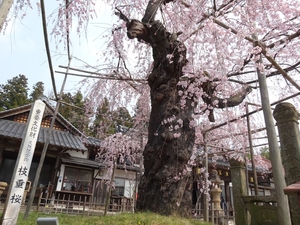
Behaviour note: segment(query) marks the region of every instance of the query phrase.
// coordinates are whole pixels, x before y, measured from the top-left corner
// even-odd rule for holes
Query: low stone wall
[[[246,209],[250,212],[251,221],[251,225],[264,225],[268,224],[269,225],[279,225],[278,221],[277,210],[276,198],[272,196],[242,196]]]

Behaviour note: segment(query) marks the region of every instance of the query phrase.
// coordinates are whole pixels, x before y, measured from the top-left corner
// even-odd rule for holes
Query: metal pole
[[[66,83],[67,77],[67,73],[66,73],[62,84],[61,91],[59,94],[59,98],[52,118],[50,126],[47,133],[48,133],[46,139],[42,152],[39,163],[36,173],[35,178],[33,184],[28,202],[25,213],[23,219],[25,220],[27,219],[31,209],[35,194],[37,186],[44,161],[48,147],[49,143],[50,143],[50,139],[52,136],[52,132],[54,124],[55,121],[57,116],[59,107],[63,92]],[[70,66],[70,61],[69,64]]]
[[[135,198],[136,203],[135,206],[137,205],[138,195],[138,185],[140,184],[143,173],[143,149],[144,151],[143,146],[143,135],[144,133],[141,127],[141,134],[140,143],[141,147],[140,151],[139,168],[139,173],[136,183],[137,186],[136,191],[136,196],[134,196]]]
[[[208,154],[206,140],[206,133],[203,134],[204,143],[205,161],[205,166],[206,170],[205,172],[207,175],[204,176],[205,180],[205,192],[203,196],[204,196],[204,221],[209,222],[209,195],[208,191],[209,185],[208,187]]]
[[[250,153],[251,157],[252,169],[254,179],[254,183],[255,195],[258,195],[258,183],[256,170],[254,156],[252,140],[251,128],[250,125],[249,112],[249,107],[248,109],[249,104],[247,103],[246,104],[247,123],[248,133],[249,143]],[[249,182],[248,179],[248,175],[247,178],[247,182]],[[246,163],[246,169],[247,167],[247,161]],[[249,188],[249,186],[246,187]],[[248,171],[247,169],[246,171]]]
[[[245,167],[245,171],[246,183],[247,191],[247,195],[249,195],[249,174],[247,164],[247,157],[245,153],[244,154]]]

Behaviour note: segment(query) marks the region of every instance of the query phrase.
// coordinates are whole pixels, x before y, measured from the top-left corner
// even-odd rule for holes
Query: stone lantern
[[[2,194],[5,189],[8,185],[6,182],[0,182],[0,198]]]
[[[214,221],[214,218],[217,219],[217,222],[221,222],[222,219],[223,221],[224,213],[220,205],[221,201],[221,196],[222,190],[219,186],[224,185],[224,181],[220,179],[217,170],[213,170],[212,173],[212,175],[210,180],[212,184],[211,192],[212,196],[212,218]]]

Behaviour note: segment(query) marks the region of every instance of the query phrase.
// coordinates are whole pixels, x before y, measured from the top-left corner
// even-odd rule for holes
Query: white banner
[[[20,210],[24,193],[26,183],[28,179],[29,172],[36,144],[42,120],[45,108],[45,104],[40,100],[36,100],[32,107],[29,115],[25,132],[26,132],[23,137],[19,152],[18,158],[15,166],[13,175],[8,193],[4,210],[2,216],[2,225],[13,225],[17,224],[18,215]]]

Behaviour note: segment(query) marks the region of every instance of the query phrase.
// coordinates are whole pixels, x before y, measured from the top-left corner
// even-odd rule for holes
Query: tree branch
[[[286,73],[293,70],[299,70],[296,68],[300,65],[300,61],[296,63],[295,64],[283,69]],[[280,75],[282,74],[278,71],[274,71],[269,74],[265,76],[268,77],[266,78],[278,75]],[[247,84],[250,84],[258,82],[258,80],[253,80],[255,81],[248,81]]]
[[[268,45],[267,48],[271,48],[270,49],[276,46],[277,45],[284,44],[300,36],[300,28],[298,31],[293,34],[290,35],[285,38],[284,38],[273,43]]]
[[[224,98],[212,97],[212,101],[218,101],[218,104],[213,107],[217,108],[221,108],[220,109],[228,107],[233,107],[238,105],[243,102],[243,101],[248,94],[252,91],[252,88],[249,86],[244,86],[238,93],[227,98]]]
[[[190,33],[188,37],[187,37],[181,42],[184,42],[191,37],[196,34],[200,30],[205,26],[201,25],[202,22],[206,19],[209,18],[215,14],[215,12],[222,12],[219,14],[223,14],[225,13],[220,11],[224,9],[226,10],[229,6],[230,4],[234,3],[234,0],[230,0],[230,1],[222,5],[217,9],[213,13],[207,14],[202,15],[201,19],[197,21],[197,24],[200,24],[199,26],[198,28],[191,33]],[[189,8],[192,6],[188,4],[183,1],[181,1],[179,2],[188,8]]]
[[[125,14],[123,14],[121,10],[120,10],[116,7],[114,8],[118,11],[114,13],[116,14],[115,15],[119,16],[119,18],[127,23],[129,23],[130,20],[128,18]]]
[[[257,41],[257,45],[261,47],[262,49],[261,53],[265,56],[265,57],[274,67],[275,68],[282,74],[284,78],[288,80],[291,84],[299,90],[300,90],[300,86],[288,75],[284,69],[282,69],[282,67],[272,58],[274,57],[269,56],[266,51],[265,48],[265,47],[262,43],[258,42]]]
[[[261,52],[265,57],[274,67],[276,69],[282,74],[284,78],[288,80],[291,84],[299,90],[300,90],[300,86],[288,75],[274,59],[274,58],[268,55],[266,50],[266,46],[262,43],[248,36],[244,37],[244,39],[253,43],[256,47],[257,46],[261,47]],[[235,34],[238,34],[238,32],[234,29],[228,26],[222,22],[214,18],[213,21],[220,26],[230,31]],[[292,37],[296,37],[298,36],[296,35],[300,35],[300,31],[297,31]],[[297,33],[299,32],[299,34]]]
[[[166,1],[160,0],[149,0],[144,16],[142,20],[143,23],[148,24],[149,24],[154,21],[155,16],[157,12],[157,11],[161,5],[161,4],[165,2]]]
[[[140,42],[140,40],[144,40],[144,41],[149,43],[148,30],[148,29],[145,25],[145,24],[139,21],[134,19],[130,20],[123,12],[116,7],[115,9],[117,10],[115,13],[115,15],[119,16],[120,19],[126,22],[127,31],[127,35],[129,39],[132,39],[137,38]],[[118,28],[113,31],[120,29]]]
[[[150,42],[149,35],[149,31],[145,24],[137,20],[133,19],[127,24],[127,35],[129,39],[133,39],[136,38],[140,41],[141,40],[143,40],[148,43]]]
[[[238,93],[227,98],[220,98],[214,95],[215,90],[217,86],[218,85],[212,82],[214,81],[208,81],[204,83],[201,86],[203,90],[206,94],[202,95],[202,99],[207,105],[207,107],[205,111],[209,109],[209,115],[208,117],[210,122],[215,122],[215,120],[213,112],[213,108],[220,108],[220,109],[228,107],[233,107],[238,105],[243,102],[243,101],[248,94],[252,91],[251,87],[247,85],[244,85],[243,87]]]

